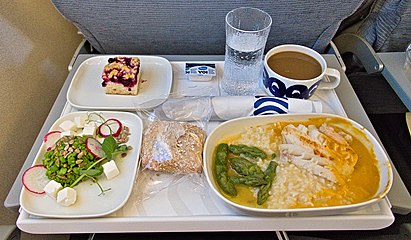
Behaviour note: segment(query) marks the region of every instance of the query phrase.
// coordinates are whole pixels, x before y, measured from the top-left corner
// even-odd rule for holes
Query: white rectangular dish
[[[268,231],[283,230],[287,231],[320,230],[372,230],[385,228],[393,223],[394,217],[391,211],[391,205],[386,197],[377,203],[356,211],[332,216],[317,216],[309,217],[296,214],[289,214],[285,217],[267,217],[243,215],[234,209],[226,206],[220,199],[216,198],[212,191],[203,187],[201,183],[207,184],[205,178],[188,178],[172,179],[174,183],[147,198],[139,187],[135,185],[127,202],[121,209],[109,215],[99,218],[77,219],[58,219],[42,218],[31,215],[22,210],[17,221],[17,226],[23,231],[31,233],[53,234],[62,233],[109,233],[132,232],[188,232],[211,231]],[[223,62],[216,62],[217,76],[208,82],[191,82],[184,74],[184,62],[172,62],[173,74],[173,81],[172,92],[190,91],[194,95],[200,95],[205,87],[213,89],[212,95],[220,95],[218,86],[222,76]],[[312,99],[321,101],[324,113],[336,114],[342,116],[347,116],[334,90],[317,90]],[[67,103],[62,115],[80,110]],[[210,132],[222,122],[209,122],[207,131]],[[153,180],[148,182],[153,185]],[[145,180],[139,177],[139,181]]]
[[[90,58],[82,63],[75,74],[67,92],[67,99],[70,104],[80,109],[100,109],[123,110],[134,110],[135,106],[149,101],[151,105],[144,105],[145,108],[150,108],[159,104],[168,97],[172,84],[172,68],[170,62],[164,58],[155,56],[138,56],[141,61],[141,80],[139,86],[139,90],[137,96],[127,95],[111,95],[105,94],[105,90],[102,86],[102,75],[104,67],[108,62],[108,58],[118,56],[116,55],[105,55]],[[135,57],[130,55],[124,55],[128,57]]]
[[[130,128],[130,136],[127,145],[132,146],[133,150],[130,151],[125,158],[115,160],[116,161],[120,174],[115,178],[108,180],[104,177],[99,178],[99,184],[106,189],[112,189],[99,196],[100,190],[97,185],[90,180],[81,183],[74,187],[77,192],[77,200],[74,205],[66,207],[59,204],[53,199],[45,194],[40,195],[32,193],[23,187],[20,197],[20,204],[23,210],[33,215],[52,218],[84,218],[97,217],[109,214],[118,210],[127,202],[132,190],[136,176],[139,164],[139,155],[142,137],[142,122],[140,118],[134,114],[126,112],[98,112],[106,119],[115,118],[120,120],[126,126]],[[54,123],[50,131],[57,130],[59,125],[66,120],[74,121],[74,117],[85,117],[88,112],[73,112],[63,116]],[[42,163],[42,159],[46,151],[46,147],[44,143],[33,162],[33,165]]]

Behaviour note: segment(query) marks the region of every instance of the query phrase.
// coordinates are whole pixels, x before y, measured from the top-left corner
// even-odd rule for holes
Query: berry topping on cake
[[[115,57],[108,59],[108,64],[104,68],[102,76],[103,81],[101,86],[105,87],[105,93],[108,94],[131,95],[137,95],[138,90],[138,86],[141,73],[140,70],[140,59],[137,57]]]

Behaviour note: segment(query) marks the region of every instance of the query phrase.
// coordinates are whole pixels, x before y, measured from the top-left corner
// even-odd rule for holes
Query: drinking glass
[[[226,45],[224,69],[224,75],[221,84],[222,90],[230,95],[253,95],[259,92],[259,82],[262,77],[262,61],[263,53],[272,23],[270,15],[259,9],[247,7],[242,7],[230,11],[226,16]]]

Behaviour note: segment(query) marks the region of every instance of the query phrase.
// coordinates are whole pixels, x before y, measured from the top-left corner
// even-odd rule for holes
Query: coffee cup
[[[304,46],[288,44],[275,47],[268,51],[264,60],[264,68],[263,77],[260,83],[269,96],[284,97],[306,99],[310,98],[314,93],[316,89],[334,89],[340,84],[340,72],[336,69],[328,68],[325,60],[319,53],[312,49]]]

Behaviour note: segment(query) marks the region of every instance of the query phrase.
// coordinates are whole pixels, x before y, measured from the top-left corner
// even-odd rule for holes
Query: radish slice
[[[38,164],[40,165],[35,165],[27,169],[24,173],[22,177],[22,182],[24,187],[29,191],[36,194],[44,194],[45,192],[43,189],[47,184],[50,180],[47,178],[46,173],[47,169],[44,165]]]
[[[43,140],[46,146],[47,151],[49,151],[54,145],[61,137],[61,131],[53,131],[48,133],[44,136]]]
[[[122,128],[122,126],[121,122],[117,119],[112,118],[110,119],[109,119],[99,126],[99,133],[102,137],[106,137],[110,136],[110,135],[114,137],[118,136],[121,132]]]
[[[89,152],[98,159],[99,159],[105,156],[105,153],[100,142],[94,138],[90,138],[92,137],[88,138],[87,137],[86,143],[86,147]]]

